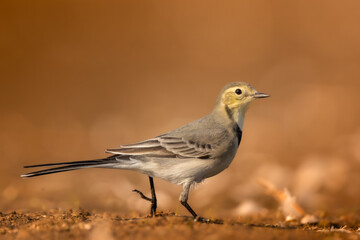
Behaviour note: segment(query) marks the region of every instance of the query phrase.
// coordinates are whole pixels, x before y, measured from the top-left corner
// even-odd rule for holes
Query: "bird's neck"
[[[246,110],[242,111],[238,109],[233,112],[233,119],[237,124],[242,132],[243,129],[243,126],[245,114]]]
[[[231,110],[226,106],[225,107],[225,111],[226,111],[228,116],[231,120],[237,124],[241,131],[243,130],[244,117],[245,117],[246,108],[238,108]]]
[[[242,132],[243,128],[243,125],[244,121],[245,113],[247,109],[247,105],[245,105],[231,109],[230,108],[230,107],[226,105],[222,105],[217,109],[215,110],[222,116],[226,116],[226,118],[230,121],[228,122],[232,124],[236,123]]]

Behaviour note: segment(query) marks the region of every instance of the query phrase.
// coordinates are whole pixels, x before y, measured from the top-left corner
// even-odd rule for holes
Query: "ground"
[[[56,210],[52,209],[35,212],[25,211],[16,211],[5,213],[0,213],[0,239],[92,239],[100,239],[104,240],[121,239],[184,239],[188,238],[195,239],[243,239],[360,239],[360,222],[359,215],[336,217],[322,216],[319,223],[311,225],[303,225],[295,221],[291,222],[284,222],[277,213],[269,213],[265,216],[254,216],[246,218],[230,219],[213,219],[214,223],[204,223],[194,222],[190,216],[179,216],[172,213],[160,213],[156,217],[136,216],[119,216],[110,212],[99,212],[80,209],[72,210]]]

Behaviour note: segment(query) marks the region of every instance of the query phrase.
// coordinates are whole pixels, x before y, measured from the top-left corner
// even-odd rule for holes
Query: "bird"
[[[153,178],[158,178],[183,186],[178,200],[190,213],[195,221],[209,221],[209,219],[200,217],[191,207],[188,203],[190,188],[208,178],[218,174],[227,168],[233,160],[240,144],[242,137],[245,114],[251,102],[255,99],[269,97],[270,95],[258,92],[253,86],[244,82],[231,82],[220,91],[213,111],[208,115],[162,135],[132,144],[122,145],[120,147],[107,149],[105,152],[112,155],[101,159],[68,162],[52,163],[23,166],[27,168],[49,167],[45,169],[20,175],[23,178],[27,178],[56,173],[88,168],[105,168],[131,170],[139,172],[148,176],[151,190],[151,198],[147,197],[138,189],[132,190],[139,194],[141,198],[151,202],[150,216],[156,216],[157,200]]]

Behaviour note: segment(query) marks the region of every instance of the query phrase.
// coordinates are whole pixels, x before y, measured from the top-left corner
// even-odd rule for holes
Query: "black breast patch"
[[[238,140],[238,144],[239,146],[242,136],[242,131],[238,125],[239,124],[234,124],[236,125],[234,130]]]

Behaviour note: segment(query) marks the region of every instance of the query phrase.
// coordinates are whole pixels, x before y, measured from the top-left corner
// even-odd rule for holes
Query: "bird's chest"
[[[238,140],[237,138],[233,138],[233,141],[229,142],[228,144],[227,151],[224,151],[224,153],[213,160],[213,162],[212,167],[209,168],[207,174],[205,175],[205,179],[206,178],[216,175],[224,170],[229,167],[229,166],[233,160],[236,154],[238,146]]]
[[[241,138],[241,131],[239,137],[235,137],[231,143],[230,142],[230,147],[229,147],[227,152],[219,159],[221,162],[221,166],[222,164],[225,170],[229,165],[230,165],[234,158],[237,152],[238,148]]]
[[[227,143],[228,145],[227,149],[229,150],[224,152],[224,154],[218,159],[222,162],[220,164],[221,166],[222,164],[223,170],[227,168],[230,165],[234,158],[236,154],[242,138],[242,131],[238,125],[236,124],[235,124],[231,132],[233,135],[232,140]]]

